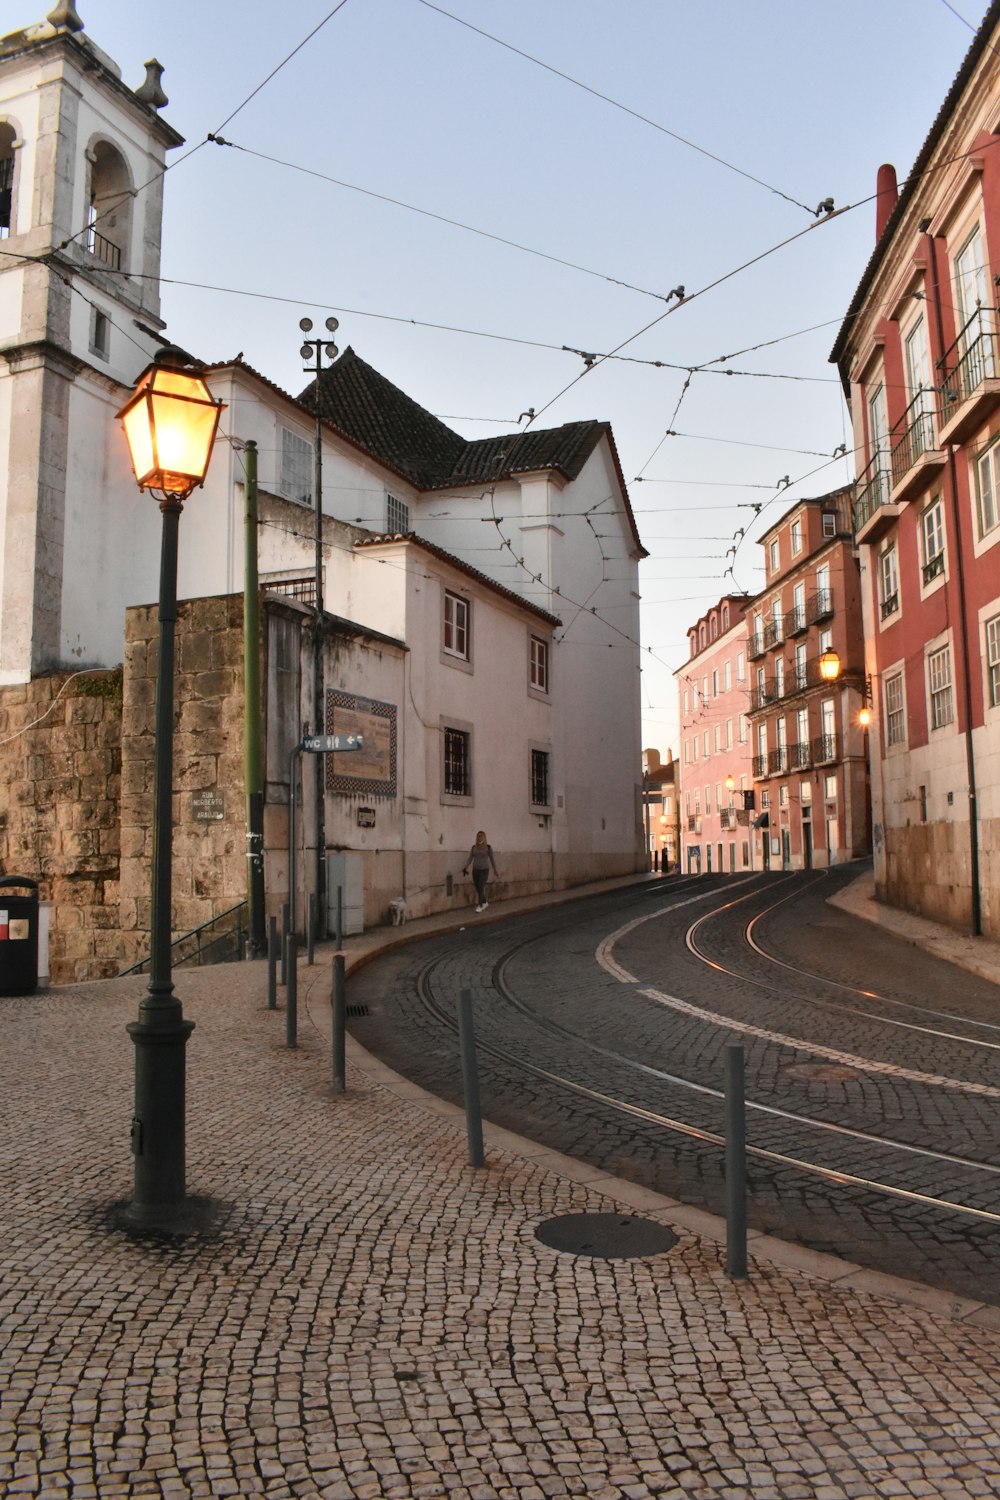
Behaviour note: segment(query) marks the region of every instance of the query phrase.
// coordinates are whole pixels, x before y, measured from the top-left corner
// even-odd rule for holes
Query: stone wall
[[[39,899],[52,902],[48,971],[54,984],[112,976],[120,969],[121,942],[118,934],[119,858],[119,818],[122,673],[118,671],[41,676],[24,685],[0,687],[0,874],[28,876],[40,882]]]
[[[172,928],[176,934],[191,930],[247,898],[246,825],[243,772],[243,595],[185,601],[180,605],[176,637],[173,838]],[[122,735],[121,857],[120,923],[126,964],[146,955],[149,943],[158,611],[154,605],[127,610]]]

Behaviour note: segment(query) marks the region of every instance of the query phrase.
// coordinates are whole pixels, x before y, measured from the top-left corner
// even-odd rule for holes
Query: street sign
[[[300,747],[304,752],[321,753],[342,752],[358,750],[363,747],[363,736],[358,734],[321,734],[303,736]]]

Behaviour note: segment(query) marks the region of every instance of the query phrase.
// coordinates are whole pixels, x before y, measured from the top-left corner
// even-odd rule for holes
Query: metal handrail
[[[923,454],[934,450],[934,419],[930,404],[934,393],[931,388],[921,387],[911,401],[902,416],[893,428],[893,432],[902,431],[902,437],[891,448],[891,467],[893,483],[897,485]]]
[[[172,969],[188,964],[202,965],[215,962],[231,961],[231,955],[227,953],[221,957],[210,957],[212,949],[236,936],[236,959],[241,960],[245,957],[242,936],[248,929],[242,917],[247,910],[248,902],[244,900],[173,940],[170,948]],[[148,956],[120,972],[119,977],[146,973],[151,960]],[[227,929],[205,942],[202,935],[237,913],[236,922]],[[196,944],[190,953],[175,956],[177,950],[193,939]]]

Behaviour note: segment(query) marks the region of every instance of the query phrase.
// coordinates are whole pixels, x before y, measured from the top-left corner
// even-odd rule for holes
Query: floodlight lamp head
[[[336,332],[339,327],[339,320],[335,317],[330,316],[325,321],[325,327],[331,334]]]
[[[300,349],[300,356],[305,362],[311,357],[312,351],[311,346],[305,342]]]
[[[311,319],[307,317],[303,317],[299,322],[299,327],[302,332],[307,333],[312,330],[313,324]]]

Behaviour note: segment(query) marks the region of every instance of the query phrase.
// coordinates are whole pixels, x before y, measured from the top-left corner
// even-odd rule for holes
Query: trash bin
[[[11,875],[0,877],[0,995],[26,995],[36,992],[38,981],[38,913],[39,909],[38,882],[28,877]],[[21,893],[15,894],[16,888],[21,888]]]

